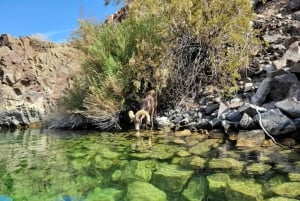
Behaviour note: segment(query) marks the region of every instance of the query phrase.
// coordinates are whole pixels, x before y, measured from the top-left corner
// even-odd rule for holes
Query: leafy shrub
[[[176,85],[169,85],[166,92],[172,95],[169,99],[178,99],[178,102],[187,97],[194,98],[201,94],[200,88],[208,84],[214,83],[224,90],[224,95],[229,95],[238,90],[237,82],[241,77],[239,73],[241,69],[246,68],[251,54],[251,50],[258,42],[255,37],[255,33],[251,26],[251,22],[254,18],[254,14],[249,0],[191,0],[187,1],[173,0],[146,0],[142,2],[137,0],[131,0],[130,5],[129,16],[133,18],[144,18],[152,15],[159,16],[163,16],[162,29],[157,30],[155,34],[165,36],[160,46],[167,48],[161,48],[152,59],[154,62],[158,60],[167,69],[166,72],[172,72],[169,76],[169,82]],[[191,46],[207,47],[207,56],[203,57],[206,61],[196,60],[199,56],[191,55],[197,53],[202,54],[204,50],[200,48],[196,51],[191,51],[189,63],[181,61],[185,50]],[[177,77],[184,71],[194,72],[186,76]],[[182,41],[188,38],[188,42],[183,45]],[[188,81],[194,81],[194,87]]]
[[[150,17],[140,20],[128,19],[119,24],[106,24],[100,25],[88,20],[84,20],[80,21],[80,28],[74,36],[73,44],[87,53],[87,59],[84,65],[87,76],[87,87],[85,96],[83,100],[83,106],[87,115],[104,116],[109,114],[114,115],[124,107],[125,97],[137,97],[135,93],[144,93],[149,85],[153,84],[152,79],[152,75],[156,73],[154,68],[148,63],[156,52],[153,50],[152,43],[147,43],[150,39],[156,41],[155,47],[158,49],[162,40],[155,32],[156,27],[160,25],[160,19],[155,17]],[[144,86],[144,90],[140,91],[142,86]],[[145,53],[142,56],[141,52]]]
[[[224,95],[231,94],[238,90],[237,82],[241,77],[240,70],[247,67],[252,47],[258,44],[250,22],[255,18],[249,0],[190,0],[186,1],[178,0],[131,0],[128,12],[128,18],[119,23],[100,24],[87,20],[81,20],[79,29],[74,37],[73,43],[88,54],[88,58],[84,66],[88,77],[85,97],[83,101],[85,109],[92,111],[97,108],[108,111],[112,114],[123,108],[125,100],[129,97],[135,99],[149,88],[154,88],[159,92],[165,92],[160,96],[167,101],[172,100],[176,104],[187,98],[195,98],[201,95],[202,88],[209,84],[215,84],[224,90]]]

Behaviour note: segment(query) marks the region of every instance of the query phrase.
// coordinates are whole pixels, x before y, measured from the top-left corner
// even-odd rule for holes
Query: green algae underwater
[[[152,131],[142,132],[140,137],[136,137],[134,132],[122,133],[102,133],[90,131],[62,131],[35,129],[31,130],[0,131],[0,201],[157,201],[241,201],[260,201],[264,200],[273,201],[287,201],[300,200],[300,149],[283,149],[279,147],[267,147],[260,150],[248,149],[239,150],[235,148],[234,143],[224,139],[205,139],[196,135],[176,137],[170,133],[166,134]]]

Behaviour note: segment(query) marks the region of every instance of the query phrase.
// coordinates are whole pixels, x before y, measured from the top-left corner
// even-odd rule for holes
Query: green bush
[[[246,70],[253,47],[258,44],[250,22],[255,18],[249,0],[190,0],[186,1],[176,0],[131,0],[127,18],[120,23],[100,24],[87,20],[81,20],[79,29],[74,37],[73,43],[79,48],[86,52],[88,57],[84,67],[88,76],[85,96],[83,100],[83,106],[87,110],[94,108],[105,108],[112,113],[116,113],[124,107],[125,99],[129,97],[137,97],[144,93],[149,88],[153,88],[160,92],[164,91],[161,97],[165,96],[166,101],[173,100],[176,104],[187,98],[194,98],[201,95],[201,89],[207,85],[214,83],[224,90],[224,95],[232,94],[238,90],[237,81],[241,78],[240,69]],[[185,49],[193,46],[198,47],[189,53]]]
[[[140,89],[141,85],[145,85],[153,84],[151,79],[153,74],[153,68],[146,63],[154,52],[149,44],[146,43],[147,39],[156,40],[154,45],[158,48],[162,39],[157,37],[155,30],[161,20],[155,17],[149,17],[141,20],[128,19],[119,24],[106,24],[100,25],[88,20],[84,20],[80,21],[80,28],[74,36],[73,43],[87,54],[87,59],[84,65],[87,76],[87,91],[85,99],[83,101],[84,109],[92,111],[96,104],[101,109],[103,104],[111,106],[110,112],[117,112],[123,108],[125,99],[128,95],[135,96]],[[144,84],[140,84],[142,79]],[[142,56],[141,52],[146,53]]]

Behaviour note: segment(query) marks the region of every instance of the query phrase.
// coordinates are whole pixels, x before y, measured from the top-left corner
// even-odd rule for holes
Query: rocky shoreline
[[[299,144],[300,138],[298,132],[300,128],[300,13],[300,2],[291,0],[268,1],[256,7],[257,19],[253,24],[255,28],[259,30],[259,36],[266,46],[257,52],[248,70],[244,80],[240,81],[240,91],[230,99],[222,99],[219,91],[215,90],[214,86],[208,86],[203,89],[202,97],[197,103],[187,100],[183,105],[179,105],[173,110],[161,111],[157,119],[158,128],[163,129],[167,128],[176,131],[187,130],[200,133],[208,131],[209,135],[216,133],[224,137],[235,138],[238,146],[261,146],[265,144],[266,139],[271,139],[275,143],[280,143],[289,147]],[[1,94],[0,127],[5,128],[25,128],[35,126],[42,126],[50,128],[73,129],[96,128],[94,119],[88,119],[79,113],[70,115],[65,112],[60,112],[59,101],[63,96],[66,89],[72,88],[76,74],[80,73],[81,52],[66,45],[59,45],[27,37],[15,38],[3,33],[0,37],[0,51],[1,55],[0,62]],[[121,122],[122,125],[130,122]],[[116,125],[120,122],[116,119]],[[64,121],[64,124],[56,123]]]

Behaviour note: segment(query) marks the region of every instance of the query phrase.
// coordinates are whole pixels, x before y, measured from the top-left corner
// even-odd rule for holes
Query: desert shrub
[[[82,104],[86,111],[99,111],[91,114],[104,116],[108,114],[115,115],[124,107],[125,99],[129,97],[136,99],[148,89],[153,88],[162,93],[161,96],[166,104],[174,106],[188,98],[193,99],[200,96],[203,88],[209,84],[215,84],[223,89],[224,95],[230,95],[238,90],[237,82],[241,78],[240,70],[247,67],[252,47],[256,45],[255,33],[250,25],[254,17],[251,5],[248,0],[190,0],[186,1],[176,0],[131,0],[129,5],[127,18],[120,23],[100,24],[87,20],[81,20],[79,29],[74,36],[73,44],[85,51],[88,57],[84,65],[87,75],[86,93]]]
[[[80,29],[74,34],[73,43],[76,47],[86,52],[87,58],[83,66],[87,75],[85,93],[82,103],[83,113],[88,117],[99,120],[97,124],[101,127],[105,127],[112,126],[116,121],[118,113],[123,109],[126,98],[131,97],[136,100],[137,93],[144,93],[150,85],[154,86],[152,79],[153,74],[158,74],[156,68],[148,62],[152,59],[157,52],[153,51],[153,47],[160,48],[160,44],[163,39],[155,33],[161,23],[160,17],[148,17],[141,19],[128,19],[124,20],[120,23],[104,24],[100,25],[92,21],[86,20],[80,21]],[[145,53],[142,56],[141,52]]]
[[[191,0],[187,1],[173,0],[146,0],[142,2],[137,0],[131,0],[130,5],[129,16],[133,18],[139,18],[139,19],[153,15],[158,16],[163,16],[162,29],[158,29],[156,34],[164,36],[164,41],[160,44],[165,48],[161,48],[152,59],[159,62],[166,69],[169,85],[163,92],[168,95],[167,99],[179,102],[183,99],[190,98],[194,98],[201,95],[201,89],[208,84],[216,84],[223,91],[223,95],[230,95],[234,93],[238,90],[238,80],[241,79],[240,71],[246,69],[253,46],[258,45],[258,42],[255,37],[256,33],[251,26],[251,22],[254,18],[254,15],[251,4],[248,0]],[[141,51],[142,55],[146,52]]]

